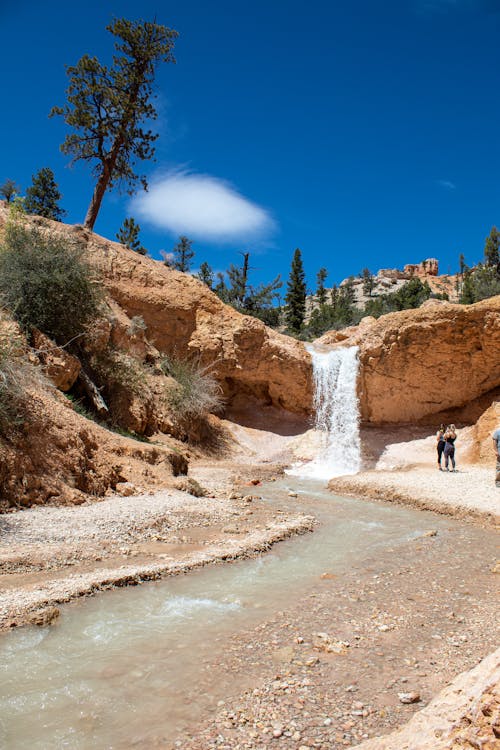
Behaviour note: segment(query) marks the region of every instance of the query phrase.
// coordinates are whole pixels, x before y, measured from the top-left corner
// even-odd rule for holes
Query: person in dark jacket
[[[444,436],[445,432],[445,425],[441,424],[436,434],[437,446],[437,461],[439,470],[442,471],[442,457],[445,446],[445,440]]]
[[[455,442],[457,437],[455,425],[451,423],[446,429],[444,434],[445,444],[444,448],[445,466],[445,470],[449,471],[449,463],[451,460],[451,471],[456,472],[455,452]]]

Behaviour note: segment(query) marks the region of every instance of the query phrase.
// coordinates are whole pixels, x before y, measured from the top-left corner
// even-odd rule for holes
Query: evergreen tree
[[[463,279],[461,294],[459,300],[461,304],[472,304],[475,300],[474,288],[471,269],[466,268],[464,272]]]
[[[130,217],[125,219],[119,231],[116,235],[119,242],[128,248],[142,255],[146,255],[147,251],[141,244],[139,239],[140,225],[135,222],[134,218]]]
[[[346,326],[352,324],[354,320],[354,300],[353,277],[349,277],[347,281],[341,285],[339,290],[335,308],[335,322],[338,327]]]
[[[192,248],[192,241],[185,236],[181,235],[178,242],[173,249],[173,260],[170,264],[172,268],[185,273],[189,272],[192,260],[195,254]]]
[[[84,55],[75,66],[66,67],[69,80],[66,106],[52,108],[50,115],[61,115],[72,130],[61,146],[61,150],[72,157],[72,161],[84,160],[93,163],[93,175],[97,180],[85,220],[85,226],[92,230],[98,215],[104,194],[118,183],[126,186],[132,194],[138,181],[147,189],[146,178],[135,173],[135,160],[152,160],[155,152],[154,143],[157,137],[146,125],[158,116],[151,99],[156,66],[161,62],[175,62],[172,51],[177,32],[154,22],[134,21],[116,19],[106,28],[113,36],[116,53],[111,68],[101,64],[97,58]]]
[[[231,305],[239,311],[258,318],[270,325],[279,325],[280,311],[273,306],[277,291],[283,286],[279,274],[271,283],[254,286],[249,284],[249,273],[251,269],[249,262],[249,253],[241,253],[243,260],[241,267],[230,263],[227,273],[227,284],[223,274],[217,274],[219,281],[214,290],[223,301]]]
[[[0,195],[9,203],[19,194],[20,190],[19,186],[11,179],[7,179],[0,188]]]
[[[277,292],[283,285],[279,274],[273,281],[267,284],[259,284],[257,287],[249,286],[245,297],[242,311],[260,319],[269,325],[279,325],[280,310],[272,305],[277,296]]]
[[[460,303],[465,304],[471,304],[484,299],[500,294],[500,277],[496,268],[488,265],[479,264],[474,270],[466,269],[460,299]]]
[[[229,284],[227,301],[237,309],[241,310],[244,306],[247,293],[249,266],[249,253],[241,253],[243,257],[243,263],[241,267],[230,264],[227,273]]]
[[[300,249],[298,247],[294,252],[289,279],[287,283],[287,293],[285,297],[286,306],[285,313],[285,319],[287,327],[294,333],[300,333],[304,323],[306,304],[306,289],[305,276]]]
[[[368,268],[364,268],[361,275],[363,280],[363,292],[365,296],[372,297],[372,293],[375,283],[375,278],[371,272]]]
[[[330,295],[330,303],[333,309],[335,309],[337,305],[339,292],[338,288],[336,284],[335,283],[332,287]]]
[[[316,296],[318,302],[321,307],[326,303],[326,295],[325,282],[328,275],[328,272],[326,268],[322,267],[318,272],[316,278],[317,283]]]
[[[216,275],[217,283],[214,290],[218,297],[224,302],[228,303],[228,289],[226,284],[225,277],[224,273],[219,271]]]
[[[205,261],[201,263],[198,274],[196,274],[196,277],[205,284],[211,289],[213,288],[214,278],[214,273],[210,265]]]
[[[66,211],[60,208],[58,203],[62,197],[57,185],[53,171],[48,167],[44,167],[36,174],[32,176],[32,185],[26,189],[25,207],[26,213],[34,214],[58,221],[66,214]]]
[[[500,257],[499,253],[500,241],[500,233],[495,226],[493,226],[489,235],[486,239],[484,251],[485,265],[495,269],[500,275]]]

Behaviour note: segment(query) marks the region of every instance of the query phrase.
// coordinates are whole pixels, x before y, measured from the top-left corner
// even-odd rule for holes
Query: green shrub
[[[0,333],[0,433],[3,437],[15,427],[24,423],[27,410],[26,388],[36,377],[35,368],[25,359],[21,340],[15,333],[3,329]]]
[[[210,413],[216,413],[220,411],[224,402],[221,387],[208,367],[204,367],[194,361],[181,360],[173,357],[165,357],[161,363],[161,367],[164,373],[177,380],[177,387],[171,391],[168,398],[170,407],[175,418],[181,421],[204,417]]]
[[[500,273],[496,268],[489,266],[480,264],[473,270],[467,270],[464,275],[461,293],[459,301],[463,304],[471,304],[500,294]]]
[[[83,248],[60,237],[23,223],[21,219],[8,222],[0,249],[0,301],[27,332],[37,328],[60,344],[65,344],[85,331],[86,326],[99,315],[102,292],[91,267],[85,259]]]

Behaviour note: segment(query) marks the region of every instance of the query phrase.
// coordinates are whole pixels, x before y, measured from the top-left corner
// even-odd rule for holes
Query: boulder
[[[484,465],[494,466],[495,460],[495,455],[493,446],[492,435],[495,429],[500,428],[500,401],[494,401],[490,407],[484,412],[472,428],[472,433],[470,437],[472,444],[466,456],[467,460]]]
[[[77,379],[81,369],[81,364],[78,358],[72,355],[64,349],[58,346],[50,339],[39,331],[34,329],[32,338],[36,353],[45,373],[57,388],[65,392],[69,391]]]

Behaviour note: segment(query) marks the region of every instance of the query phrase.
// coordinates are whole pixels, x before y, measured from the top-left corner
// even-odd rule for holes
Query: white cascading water
[[[287,472],[293,475],[318,479],[327,479],[337,476],[357,473],[360,468],[360,450],[359,413],[357,395],[358,347],[339,348],[328,352],[317,351],[312,347],[308,347],[313,362],[315,427],[321,436],[321,446],[318,454],[312,461],[295,467]]]

